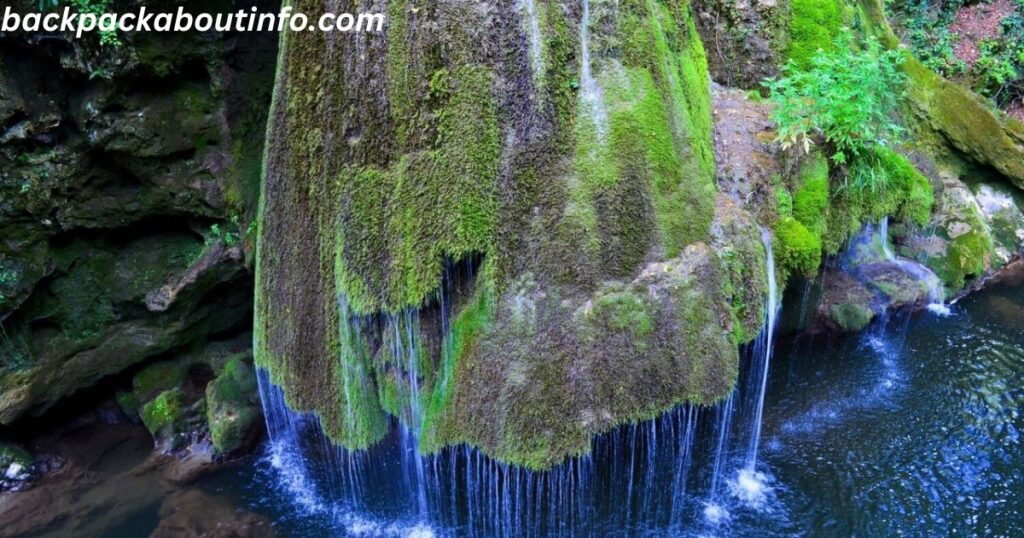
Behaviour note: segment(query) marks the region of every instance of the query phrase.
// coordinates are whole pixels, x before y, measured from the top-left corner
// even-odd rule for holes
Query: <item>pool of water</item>
[[[1024,451],[1021,446],[1024,363],[1024,287],[992,289],[959,302],[947,318],[925,313],[891,317],[859,335],[786,338],[776,345],[768,380],[758,463],[753,469],[746,466],[756,377],[748,374],[757,354],[751,351],[729,413],[725,405],[709,409],[682,408],[654,422],[625,427],[596,441],[594,454],[551,473],[528,473],[501,466],[463,447],[436,458],[418,458],[398,432],[374,453],[351,456],[328,445],[305,418],[292,415],[295,439],[281,439],[243,464],[211,475],[196,485],[198,499],[214,499],[271,521],[279,536],[408,536],[521,535],[602,536],[628,535],[737,536],[928,536],[941,535],[1024,536]],[[146,536],[156,524],[152,500],[108,529],[106,536]]]
[[[954,306],[951,317],[924,315],[907,320],[895,319],[855,338],[798,340],[779,347],[780,360],[771,376],[766,428],[771,438],[765,458],[780,486],[778,500],[797,528],[816,534],[855,535],[947,535],[1024,536],[1024,454],[1020,442],[1024,396],[1024,289],[1019,287],[994,290],[971,297]]]

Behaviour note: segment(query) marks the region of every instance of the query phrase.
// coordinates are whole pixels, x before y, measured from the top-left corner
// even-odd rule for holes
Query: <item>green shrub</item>
[[[905,78],[898,69],[903,57],[899,50],[884,50],[874,38],[867,40],[863,50],[857,50],[848,32],[837,37],[833,51],[817,50],[811,58],[809,66],[805,68],[792,61],[784,65],[782,78],[766,80],[765,85],[770,91],[770,99],[773,105],[773,118],[777,124],[777,140],[787,147],[800,144],[807,152],[817,136],[823,136],[829,145],[833,162],[843,164],[873,147],[890,145],[898,141],[902,129],[894,120],[893,115],[904,92]]]

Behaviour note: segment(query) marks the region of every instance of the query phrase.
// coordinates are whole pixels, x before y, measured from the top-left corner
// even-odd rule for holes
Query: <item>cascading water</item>
[[[752,433],[747,452],[746,469],[753,470],[756,465],[761,433],[765,393],[767,385],[768,373],[773,347],[773,338],[775,330],[776,321],[781,304],[777,297],[777,286],[774,263],[771,233],[762,228],[761,234],[766,253],[766,271],[768,283],[768,298],[766,308],[766,324],[755,348],[755,356],[763,357],[758,366],[760,381],[757,391],[756,413],[753,423]]]
[[[927,289],[929,303],[926,309],[937,315],[946,316],[952,314],[949,308],[945,303],[945,294],[941,279],[932,271],[924,265],[908,260],[898,258],[893,251],[889,242],[888,223],[888,217],[883,217],[880,221],[878,227],[882,252],[886,260],[896,265],[905,273],[924,285]]]
[[[599,140],[603,140],[607,126],[607,114],[604,103],[602,88],[593,75],[590,45],[590,0],[583,0],[582,16],[580,24],[581,64],[580,89],[581,99],[585,109],[593,122]]]
[[[420,453],[421,393],[432,379],[424,371],[420,313],[410,310],[372,320],[355,317],[343,320],[343,332],[358,331],[376,323],[390,352],[392,371],[404,388],[400,418],[392,421],[392,434],[372,450],[353,452],[334,446],[321,431],[316,416],[290,411],[282,393],[262,370],[258,380],[269,434],[268,462],[276,474],[275,482],[287,487],[303,515],[313,515],[340,529],[339,533],[389,535],[572,536],[602,534],[602,529],[627,529],[679,533],[709,521],[715,525],[731,517],[724,492],[745,488],[764,494],[767,490],[765,475],[756,471],[766,381],[778,306],[770,233],[763,231],[769,286],[767,324],[750,352],[749,380],[709,414],[692,405],[681,406],[657,419],[624,426],[594,439],[590,455],[569,460],[549,471],[535,472],[494,461],[469,446],[450,447],[430,456]],[[436,302],[443,341],[449,339],[453,276],[448,272]],[[738,479],[725,479],[736,462],[741,469]],[[750,433],[736,436],[730,430],[739,423]],[[737,422],[733,416],[748,417],[749,422]]]
[[[739,468],[734,476],[726,481],[730,492],[746,506],[758,509],[763,507],[770,489],[768,485],[768,475],[757,470],[757,457],[760,444],[765,395],[776,323],[781,306],[778,294],[771,234],[767,229],[761,228],[761,237],[766,255],[766,270],[768,289],[764,327],[754,344],[750,349],[750,366],[745,392],[738,389],[717,407],[715,427],[715,445],[709,492],[703,508],[703,519],[715,526],[730,518],[730,513],[721,495],[721,487],[725,471],[736,460],[731,458],[730,434],[734,413],[738,411],[749,417],[749,434],[741,439],[746,441]],[[741,409],[737,410],[735,404],[738,399],[742,404]]]

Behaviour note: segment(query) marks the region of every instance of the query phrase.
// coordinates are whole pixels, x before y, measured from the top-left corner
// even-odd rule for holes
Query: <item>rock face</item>
[[[256,362],[281,386],[294,409],[317,411],[326,432],[345,446],[362,448],[382,438],[393,414],[416,430],[426,451],[465,441],[509,462],[542,469],[589,449],[589,437],[626,421],[653,416],[685,401],[713,402],[730,392],[736,374],[738,342],[756,336],[763,312],[763,248],[753,219],[717,200],[706,57],[688,1],[548,2],[536,6],[540,35],[534,35],[519,2],[443,1],[424,5],[398,1],[359,6],[388,10],[387,34],[330,41],[321,33],[287,34],[281,56],[270,128],[258,257]],[[296,10],[322,11],[321,2],[296,2]]]
[[[788,14],[791,3],[787,0],[701,0],[694,3],[697,26],[705,44],[710,72],[714,81],[725,86],[746,89],[759,89],[761,82],[767,78],[777,76],[784,59],[788,40]]]
[[[207,335],[244,328],[249,320],[251,279],[246,260],[250,246],[245,231],[255,212],[265,112],[268,105],[276,46],[274,35],[197,35],[149,33],[120,36],[120,45],[100,45],[96,37],[76,40],[60,34],[45,35],[0,34],[0,423],[8,425],[28,413],[43,412],[59,400],[152,357],[202,341]],[[18,4],[26,11],[39,9],[35,1]]]

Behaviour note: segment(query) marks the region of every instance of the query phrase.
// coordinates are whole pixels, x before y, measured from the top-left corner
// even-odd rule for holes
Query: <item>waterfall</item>
[[[420,351],[418,343],[420,327],[418,310],[406,309],[402,314],[388,316],[387,324],[393,335],[392,356],[397,360],[404,360],[403,368],[408,392],[408,423],[399,426],[402,449],[401,456],[404,477],[409,489],[415,493],[419,517],[426,518],[428,514],[427,487],[425,462],[419,451],[419,434],[422,421],[420,387],[420,377],[418,360]]]
[[[894,262],[896,261],[896,257],[889,244],[888,223],[888,216],[881,218],[879,227],[881,247],[886,260]]]
[[[526,20],[526,30],[529,42],[529,53],[534,77],[540,77],[543,73],[543,64],[542,35],[536,5],[536,0],[521,0],[521,8],[525,14]]]
[[[562,537],[600,535],[607,528],[670,529],[674,534],[692,526],[697,507],[690,486],[695,469],[713,463],[694,450],[699,424],[699,408],[686,404],[653,420],[636,423],[596,437],[590,455],[571,459],[548,471],[536,472],[494,461],[470,446],[449,447],[435,455],[420,455],[400,433],[407,428],[412,438],[416,431],[395,422],[395,434],[370,451],[351,452],[334,446],[321,432],[315,415],[290,411],[280,388],[272,384],[266,371],[259,370],[259,388],[269,434],[266,462],[273,475],[273,483],[279,485],[302,519],[313,519],[324,534],[395,536],[547,536]],[[405,314],[398,315],[404,330]]]
[[[602,88],[593,75],[590,47],[590,0],[583,0],[583,10],[580,24],[581,62],[581,97],[585,110],[593,121],[599,140],[603,140],[607,126],[607,113],[604,105]]]
[[[760,377],[760,381],[756,398],[756,411],[750,440],[746,457],[746,470],[752,470],[756,467],[757,455],[760,441],[764,402],[770,361],[773,349],[773,339],[777,317],[781,304],[777,297],[777,286],[774,263],[771,233],[762,227],[761,234],[766,254],[766,270],[768,278],[768,297],[766,309],[766,324],[755,347],[755,356],[760,358],[757,371]]]
[[[703,512],[704,520],[713,525],[718,525],[732,516],[719,495],[723,476],[727,466],[736,461],[729,456],[734,452],[742,452],[743,458],[736,475],[728,480],[729,491],[746,506],[759,509],[764,505],[770,491],[768,475],[757,470],[757,456],[759,450],[769,367],[773,349],[775,328],[781,305],[778,294],[771,234],[767,229],[761,227],[761,236],[766,256],[766,271],[768,287],[764,327],[750,350],[750,366],[744,392],[737,388],[716,410],[714,455],[708,497],[704,504]],[[741,403],[741,411],[744,416],[749,416],[749,435],[745,437],[746,445],[743,449],[730,450],[730,433],[737,397]]]
[[[888,230],[888,216],[881,218],[878,226],[882,251],[886,260],[895,264],[905,273],[926,286],[929,303],[926,308],[931,312],[941,316],[949,316],[952,312],[945,303],[945,292],[940,278],[929,268],[919,263],[897,257],[890,246]]]

